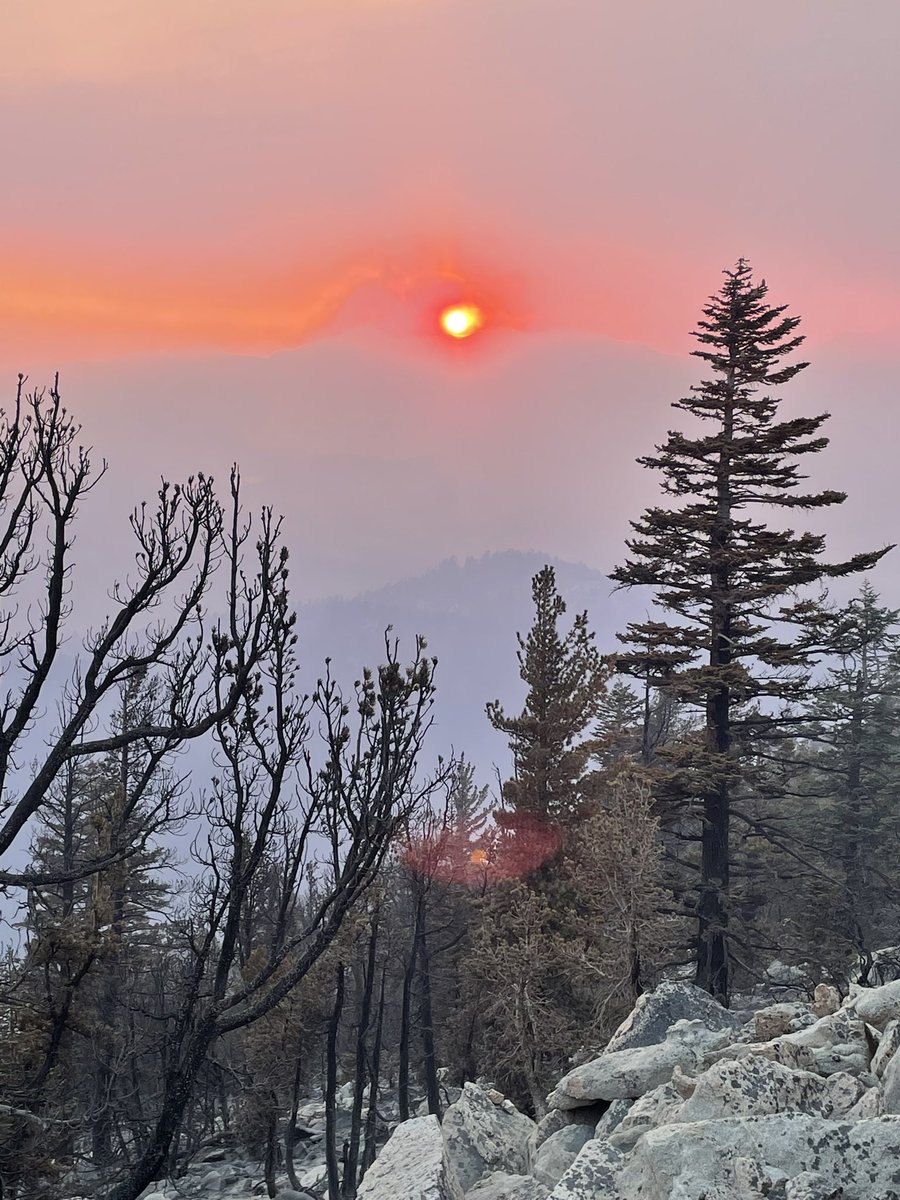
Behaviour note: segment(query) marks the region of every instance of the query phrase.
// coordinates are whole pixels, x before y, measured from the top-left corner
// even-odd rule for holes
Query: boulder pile
[[[550,1093],[548,1113],[537,1125],[496,1092],[467,1084],[440,1124],[435,1117],[420,1117],[398,1126],[363,1183],[359,1200],[900,1200],[900,980],[857,989],[842,1003],[835,989],[820,985],[811,1004],[795,1000],[737,1014],[726,1010],[690,983],[668,982],[643,997],[600,1055],[567,1073]]]

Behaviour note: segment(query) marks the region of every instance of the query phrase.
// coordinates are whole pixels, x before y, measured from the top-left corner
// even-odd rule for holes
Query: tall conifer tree
[[[754,722],[757,735],[767,699],[790,701],[802,694],[815,653],[811,638],[791,635],[791,625],[815,618],[816,601],[797,598],[795,589],[870,568],[886,550],[860,554],[839,564],[824,561],[824,536],[766,525],[758,515],[760,508],[812,510],[841,503],[846,495],[838,491],[805,492],[798,460],[828,445],[819,430],[829,414],[780,420],[778,399],[770,391],[789,382],[807,363],[786,360],[805,340],[797,332],[799,318],[768,302],[765,281],[755,282],[749,264],[742,258],[707,304],[695,335],[701,347],[694,351],[710,374],[672,406],[704,422],[708,431],[689,434],[671,431],[656,453],[637,461],[662,474],[662,488],[673,504],[648,508],[633,525],[626,561],[611,574],[621,586],[650,586],[663,613],[657,619],[631,624],[622,639],[628,646],[621,665],[643,678],[651,664],[663,685],[702,710],[705,717],[705,747],[680,773],[685,795],[695,802],[701,822],[699,884],[695,899],[697,982],[723,1001],[728,1000],[730,975],[729,899],[731,802],[740,777],[741,717]]]

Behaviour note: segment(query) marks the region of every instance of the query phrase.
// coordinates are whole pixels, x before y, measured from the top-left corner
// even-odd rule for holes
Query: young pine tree
[[[587,625],[587,613],[577,614],[568,632],[562,635],[558,624],[567,607],[557,590],[554,568],[546,565],[531,581],[536,618],[526,637],[518,634],[520,676],[528,688],[524,709],[518,716],[508,716],[498,700],[487,705],[487,715],[494,728],[506,734],[513,755],[514,777],[503,788],[505,802],[514,810],[551,818],[571,816],[578,810],[581,784],[591,751],[587,735],[597,715],[607,673]]]
[[[760,508],[807,511],[841,503],[846,496],[838,491],[804,492],[799,460],[824,448],[828,440],[818,432],[828,415],[779,419],[779,399],[772,394],[808,364],[786,360],[802,343],[798,318],[769,303],[765,281],[755,282],[749,264],[741,259],[709,302],[695,334],[701,347],[693,352],[709,370],[706,378],[672,406],[704,423],[696,433],[670,432],[655,454],[637,461],[662,475],[662,489],[672,504],[648,508],[633,525],[628,558],[611,576],[620,586],[650,586],[663,613],[658,619],[631,624],[622,639],[630,648],[623,665],[644,678],[648,662],[654,663],[665,686],[703,712],[706,742],[692,763],[684,763],[680,783],[700,816],[699,882],[694,901],[697,924],[696,977],[699,984],[727,1003],[730,979],[729,891],[730,887],[732,800],[740,781],[741,717],[751,713],[758,737],[767,699],[789,701],[802,694],[813,658],[811,640],[789,635],[790,624],[815,616],[816,603],[795,599],[795,589],[870,568],[886,550],[860,554],[842,563],[825,562],[823,536],[768,525],[760,518]]]

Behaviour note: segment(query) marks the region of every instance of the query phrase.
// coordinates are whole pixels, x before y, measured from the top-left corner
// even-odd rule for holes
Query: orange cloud
[[[373,325],[391,335],[433,336],[441,308],[463,297],[473,298],[484,312],[488,328],[523,329],[528,323],[521,282],[469,256],[467,260],[435,238],[404,246],[386,242],[343,254],[337,252],[280,272],[198,262],[175,269],[164,259],[154,262],[132,256],[128,262],[109,263],[110,253],[98,247],[95,255],[46,249],[39,255],[0,249],[6,264],[0,284],[0,350],[18,354],[35,351],[81,356],[212,348],[241,352],[267,352],[292,347],[328,332]]]

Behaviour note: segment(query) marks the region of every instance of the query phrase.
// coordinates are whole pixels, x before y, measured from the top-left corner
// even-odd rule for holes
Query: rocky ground
[[[599,1056],[569,1071],[549,1096],[550,1113],[537,1126],[496,1093],[468,1084],[441,1124],[429,1115],[402,1124],[394,1133],[359,1189],[364,1200],[900,1200],[900,981],[858,990],[842,1003],[834,988],[819,986],[812,1004],[796,1000],[742,1012],[727,1011],[689,983],[666,983],[642,999]]]
[[[600,1055],[572,1069],[551,1091],[548,1114],[537,1125],[498,1092],[469,1082],[447,1110],[442,1123],[426,1114],[398,1125],[360,1187],[360,1200],[900,1200],[900,981],[853,990],[843,1003],[834,988],[820,985],[812,1002],[797,999],[729,1012],[689,983],[668,982],[643,997]],[[224,1137],[207,1144],[178,1183],[153,1186],[142,1200],[174,1200],[179,1196],[241,1198],[266,1194],[259,1165],[245,1160]],[[312,1102],[300,1114],[308,1134],[296,1165],[303,1192],[292,1191],[285,1176],[278,1177],[280,1200],[324,1196],[324,1107]]]

